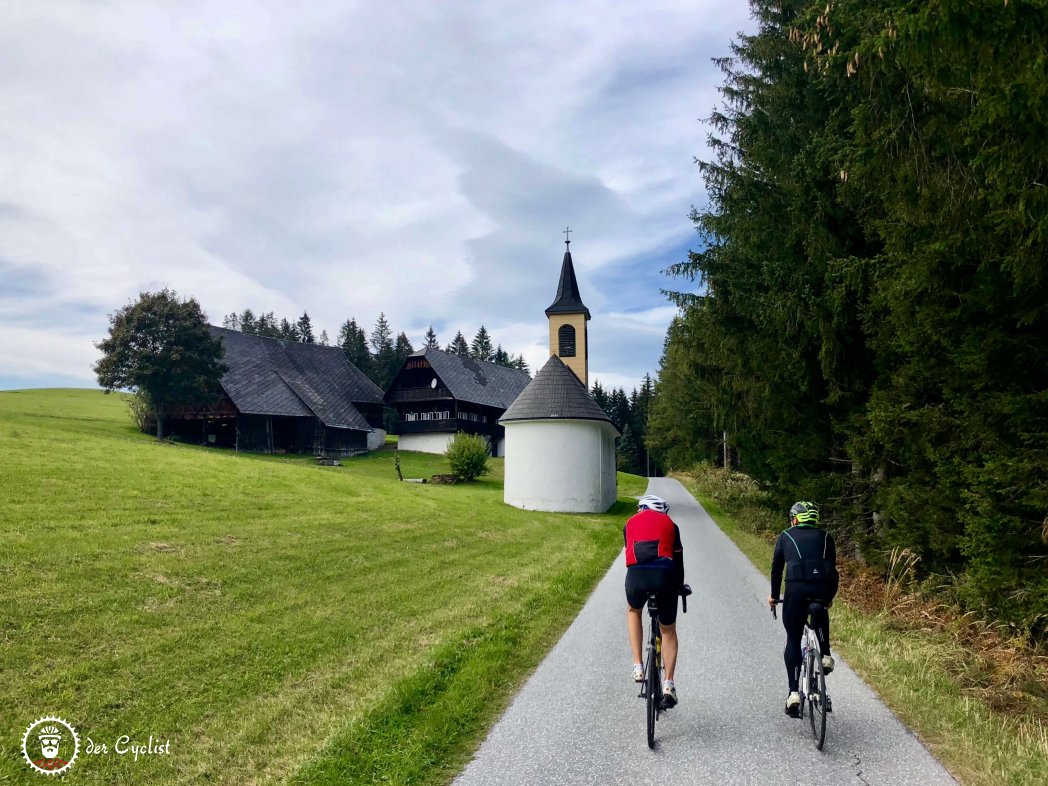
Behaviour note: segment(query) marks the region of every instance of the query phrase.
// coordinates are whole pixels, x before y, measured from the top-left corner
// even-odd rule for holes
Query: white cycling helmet
[[[645,495],[638,500],[638,510],[648,509],[665,514],[668,513],[669,505],[662,498],[655,495]]]

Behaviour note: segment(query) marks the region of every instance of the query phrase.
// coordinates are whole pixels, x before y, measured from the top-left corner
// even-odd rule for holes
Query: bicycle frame
[[[655,593],[649,593],[646,605],[649,617],[648,634],[644,658],[644,680],[638,697],[646,700],[647,713],[647,737],[648,747],[654,749],[654,734],[655,723],[661,714],[669,709],[663,709],[663,683],[664,669],[662,659],[662,638],[658,615],[659,611]],[[687,613],[687,599],[692,593],[691,587],[684,583],[678,593],[682,599],[682,612]]]
[[[819,643],[817,634],[813,627],[806,620],[801,641],[801,652],[802,670],[806,664],[807,654],[810,651],[816,652],[816,657],[821,657]],[[801,716],[804,717],[804,706],[808,698],[806,692],[807,685],[801,683],[800,687],[801,701]]]
[[[658,608],[654,595],[650,595],[647,603],[649,616],[649,635],[645,648],[644,679],[639,697],[645,699],[647,720],[647,743],[649,748],[654,748],[655,736],[654,738],[655,724],[662,711],[663,692],[662,687],[662,677],[663,673],[661,645],[662,642],[658,619]]]
[[[655,657],[655,669],[660,675],[663,669],[661,645],[662,639],[658,619],[658,608],[653,596],[648,599],[649,627],[649,635],[645,647],[645,655],[644,666],[646,675],[648,670],[649,658]],[[662,680],[658,679],[656,697],[661,702],[662,694]],[[639,696],[646,699],[646,685]]]

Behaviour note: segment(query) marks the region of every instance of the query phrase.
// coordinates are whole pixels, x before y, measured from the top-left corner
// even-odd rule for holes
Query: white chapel
[[[556,299],[545,312],[549,323],[550,358],[498,421],[505,429],[505,469],[504,500],[508,504],[522,509],[563,512],[605,512],[617,499],[615,440],[620,434],[613,422],[593,399],[588,390],[588,331],[589,311],[581,301],[569,246],[563,259]]]

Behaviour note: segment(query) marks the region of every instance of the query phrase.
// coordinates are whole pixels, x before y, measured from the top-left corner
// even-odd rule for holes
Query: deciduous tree
[[[162,438],[166,407],[171,401],[198,400],[214,395],[226,367],[222,362],[222,342],[210,335],[205,315],[195,299],[181,300],[174,291],[165,289],[158,292],[142,292],[138,299],[110,315],[109,336],[96,344],[103,357],[93,366],[100,385],[107,393],[119,389],[142,391],[148,396],[156,417],[158,439]]]

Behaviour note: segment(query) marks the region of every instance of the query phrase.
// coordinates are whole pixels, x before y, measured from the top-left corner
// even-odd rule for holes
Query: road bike
[[[807,713],[817,749],[822,750],[825,742],[827,717],[832,711],[832,701],[827,692],[819,642],[815,626],[812,621],[814,614],[818,615],[824,612],[826,606],[820,601],[810,601],[808,609],[801,641],[801,663],[799,679],[800,717],[803,718],[807,707]],[[772,617],[776,617],[776,608],[771,606]]]
[[[658,607],[655,592],[648,594],[647,606],[649,615],[649,634],[645,650],[644,679],[639,697],[646,700],[646,719],[647,741],[649,749],[653,749],[655,741],[655,725],[661,713],[669,710],[664,705],[663,683],[664,669],[662,661],[662,639],[658,619]],[[693,593],[690,586],[684,583],[679,593],[682,598],[682,612],[687,614],[687,597]]]

